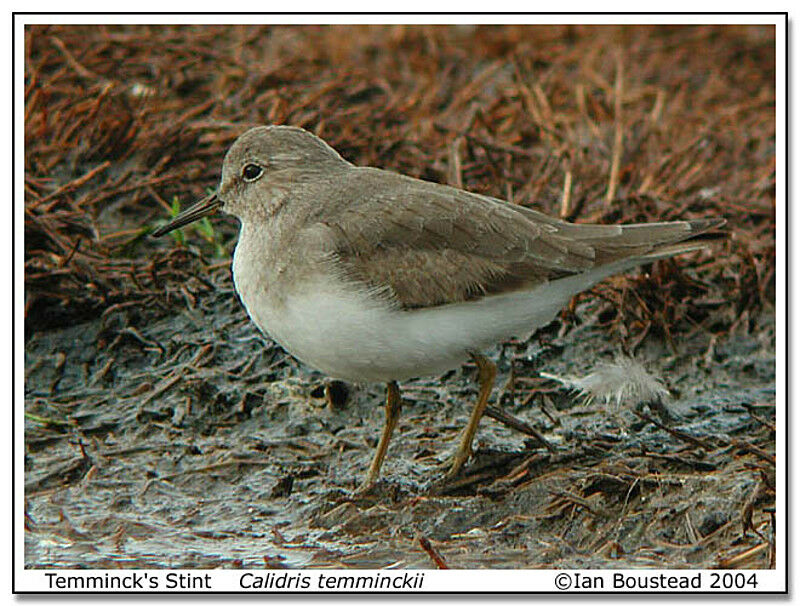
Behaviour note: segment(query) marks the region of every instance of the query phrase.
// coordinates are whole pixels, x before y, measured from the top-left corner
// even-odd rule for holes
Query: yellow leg
[[[480,354],[470,353],[472,358],[478,367],[479,396],[471,414],[469,421],[464,430],[461,437],[459,447],[455,455],[451,466],[445,477],[450,478],[454,477],[472,454],[472,442],[480,420],[484,412],[495,381],[497,369],[494,363]]]
[[[358,493],[367,490],[379,477],[381,468],[394,430],[398,422],[402,406],[402,401],[399,388],[396,381],[387,383],[387,393],[385,409],[386,419],[382,434],[366,478],[358,488]]]

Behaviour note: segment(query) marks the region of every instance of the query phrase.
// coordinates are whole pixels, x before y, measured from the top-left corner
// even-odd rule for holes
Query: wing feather
[[[315,230],[325,244],[325,253],[338,270],[370,291],[391,299],[394,304],[403,309],[430,307],[530,288],[547,281],[574,274],[626,257],[640,256],[718,225],[719,221],[679,222],[644,225],[584,225],[567,223],[532,210],[491,198],[377,169],[353,167],[334,183],[329,184],[330,192],[322,190],[318,194],[326,200],[310,218],[308,230]]]

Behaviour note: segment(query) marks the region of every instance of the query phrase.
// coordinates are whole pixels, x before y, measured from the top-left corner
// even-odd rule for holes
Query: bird
[[[444,479],[454,478],[472,454],[472,442],[494,386],[497,366],[481,351],[512,337],[526,339],[556,316],[572,297],[608,277],[650,262],[707,247],[706,237],[725,224],[723,217],[639,224],[582,224],[563,221],[522,205],[381,169],[354,165],[316,135],[296,126],[270,125],[252,128],[238,137],[225,155],[219,188],[151,233],[157,237],[220,210],[239,219],[240,230],[232,261],[233,282],[243,305],[256,326],[298,360],[336,379],[360,384],[373,382],[386,383],[385,423],[369,468],[357,491],[368,490],[377,480],[402,409],[401,382],[424,376],[437,376],[471,359],[477,365],[479,393]]]

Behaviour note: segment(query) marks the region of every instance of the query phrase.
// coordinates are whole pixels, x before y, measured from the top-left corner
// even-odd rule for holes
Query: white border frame
[[[573,23],[596,24],[772,24],[776,26],[776,312],[776,411],[777,415],[776,474],[776,570],[759,571],[759,591],[781,592],[787,590],[787,442],[787,342],[781,338],[787,331],[787,194],[787,93],[786,68],[787,48],[785,16],[780,14],[465,14],[318,14],[212,14],[191,15],[187,14],[15,14],[12,21],[15,29],[13,75],[16,84],[14,99],[14,214],[13,218],[15,271],[13,304],[15,313],[13,329],[15,352],[13,370],[15,423],[13,427],[15,448],[14,501],[15,507],[14,592],[49,592],[46,570],[24,570],[24,312],[24,241],[23,185],[24,176],[24,25],[41,23],[89,24],[94,23],[234,24],[259,23],[305,24],[316,23],[370,24],[375,23],[414,23],[437,24],[470,23],[493,24],[520,23],[554,24]],[[608,577],[607,589],[613,574],[622,572],[632,575],[645,576],[693,574],[700,572],[706,580],[716,571],[640,570],[636,571],[596,570],[564,571],[534,570],[426,570],[423,591],[428,592],[555,592],[556,576],[561,573]],[[203,571],[191,570],[191,574],[211,573],[215,591],[243,591],[238,582],[246,571],[226,570]],[[166,587],[168,571],[115,571],[107,571],[114,577],[146,572],[161,579],[160,590]],[[307,570],[308,575],[331,574],[353,575],[354,571],[329,571]],[[105,571],[82,571],[85,576]],[[795,361],[793,368],[797,377],[798,365]],[[373,571],[388,576],[389,571]],[[795,322],[793,337],[798,330]]]

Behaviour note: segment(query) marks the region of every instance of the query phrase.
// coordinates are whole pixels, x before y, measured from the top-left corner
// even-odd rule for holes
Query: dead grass
[[[33,26],[26,28],[25,155],[26,318],[29,331],[69,324],[119,305],[134,303],[152,309],[201,294],[209,271],[225,271],[223,262],[209,268],[211,249],[194,233],[182,251],[144,237],[155,222],[166,217],[176,195],[184,206],[216,183],[225,149],[245,128],[264,123],[288,123],[311,129],[356,163],[375,165],[509,199],[578,221],[645,221],[720,215],[728,218],[733,239],[714,255],[660,265],[648,276],[617,278],[594,291],[609,301],[609,326],[626,339],[641,340],[653,327],[666,336],[698,326],[717,333],[736,328],[774,300],[775,168],[774,33],[770,27],[606,27],[572,26],[530,27],[408,26],[328,27]],[[229,226],[217,223],[221,241],[232,237]],[[678,269],[690,266],[698,272],[690,279]]]

